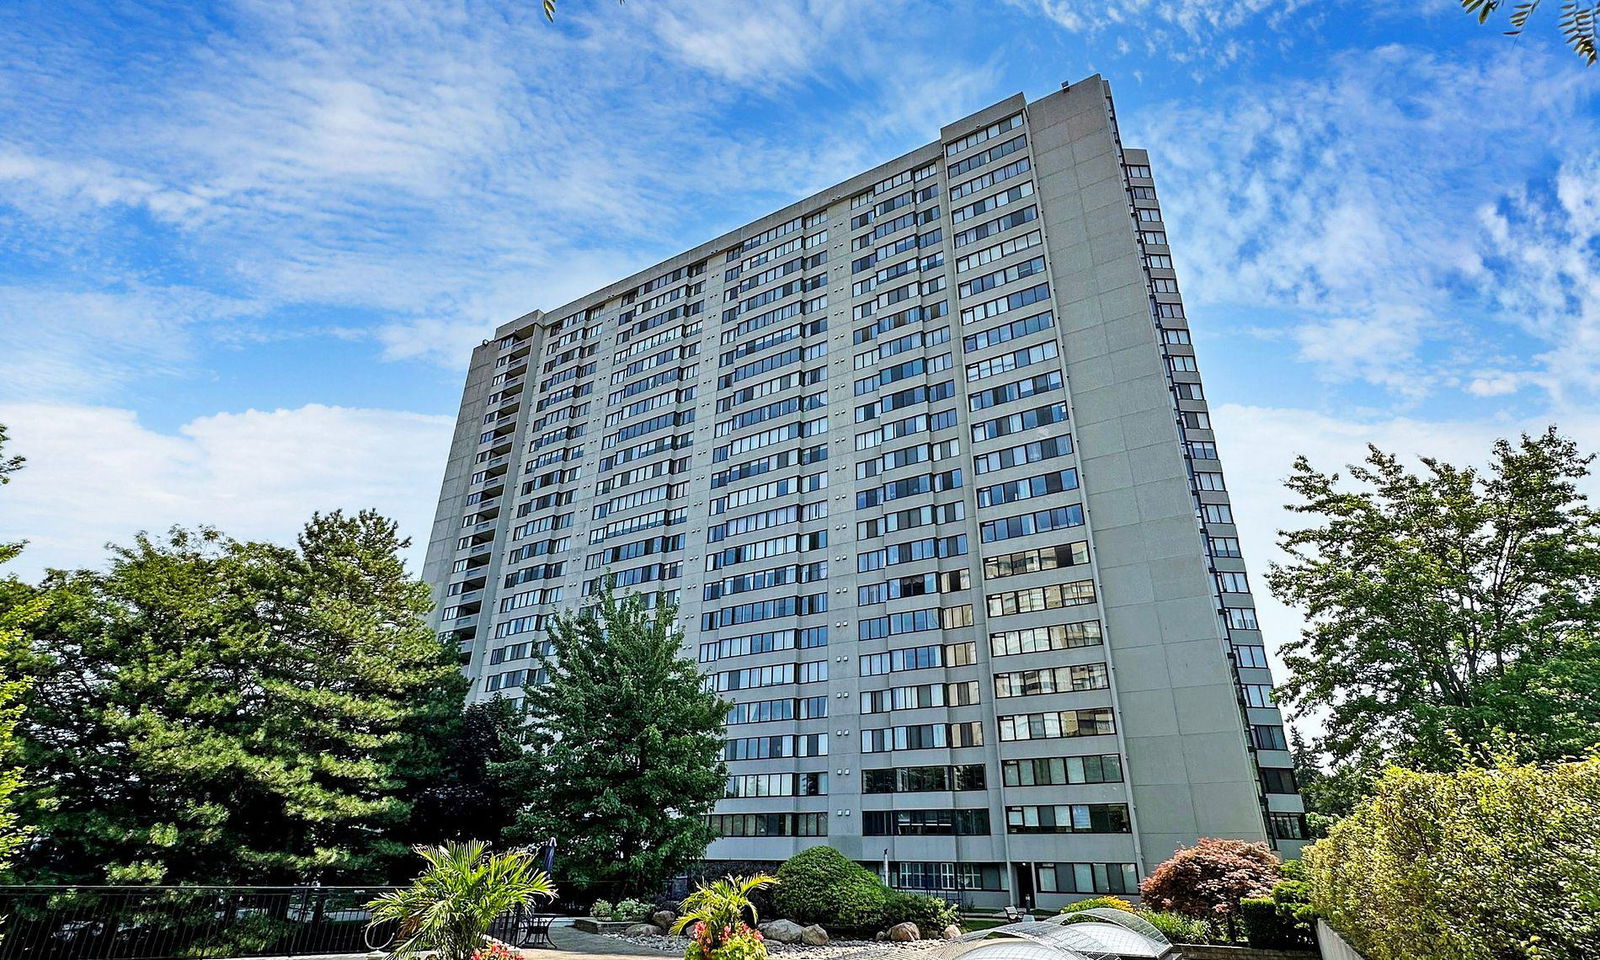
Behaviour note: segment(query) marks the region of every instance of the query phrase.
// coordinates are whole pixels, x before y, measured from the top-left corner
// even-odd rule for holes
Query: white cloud
[[[1590,106],[1600,94],[1600,74],[1578,70],[1559,55],[1490,44],[1443,56],[1400,45],[1336,55],[1324,73],[1274,84],[1235,84],[1204,97],[1124,114],[1125,140],[1150,149],[1189,303],[1206,319],[1248,308],[1255,324],[1269,310],[1317,376],[1331,382],[1367,381],[1408,399],[1461,380],[1455,369],[1485,367],[1485,354],[1501,354],[1513,326],[1561,344],[1572,328],[1544,329],[1523,323],[1522,311],[1533,301],[1550,316],[1548,291],[1593,285],[1593,223],[1591,155],[1600,130]],[[1514,270],[1490,271],[1483,264],[1498,252],[1481,225],[1478,210],[1507,193],[1511,197],[1484,218],[1504,233],[1519,232],[1529,259]],[[1545,176],[1552,158],[1566,161],[1557,225],[1547,221],[1549,202],[1519,185]],[[1581,372],[1548,359],[1547,387]],[[1501,306],[1483,317],[1477,307],[1485,298]],[[1518,91],[1516,106],[1507,107],[1507,91]],[[1437,351],[1449,351],[1449,364],[1438,363]]]
[[[437,493],[454,423],[452,418],[393,411],[309,405],[297,409],[218,414],[194,419],[171,433],[150,430],[129,410],[68,404],[0,404],[0,421],[9,427],[7,453],[26,456],[27,464],[0,492],[0,540],[28,539],[29,545],[5,572],[30,577],[45,569],[103,566],[107,542],[126,543],[140,530],[159,532],[173,525],[211,525],[232,536],[288,542],[313,511],[376,509],[399,522],[402,534],[415,540],[409,556],[412,572],[418,572],[431,529]]]
[[[1518,189],[1498,204],[1484,206],[1478,214],[1483,226],[1482,257],[1477,281],[1512,324],[1551,347],[1537,358],[1545,367],[1540,379],[1563,401],[1578,402],[1600,390],[1600,150],[1562,165],[1549,190]],[[1492,378],[1484,385],[1495,388],[1505,381]]]
[[[42,89],[48,109],[17,113],[0,148],[0,202],[13,205],[35,247],[77,266],[71,280],[38,287],[40,296],[107,290],[103,277],[145,273],[150,245],[120,246],[144,231],[146,213],[165,233],[157,241],[201,297],[211,290],[241,291],[280,317],[353,307],[361,316],[339,321],[344,332],[364,326],[387,358],[464,363],[459,347],[535,307],[548,307],[933,137],[940,123],[995,98],[996,68],[911,55],[906,44],[943,35],[894,4],[859,5],[783,0],[754,9],[743,3],[573,5],[549,26],[533,3],[467,9],[424,2],[303,4],[283,0],[236,0],[226,30],[207,30],[205,43],[175,43],[172,58],[151,57],[108,71],[95,48],[70,31],[50,39],[48,56],[0,64],[0,84]],[[163,322],[143,339],[150,354],[193,355],[208,334]],[[46,338],[32,350],[35,369],[73,367],[81,357],[65,335]],[[188,28],[178,11],[141,10],[139,29],[178,37]],[[857,91],[829,115],[810,112],[794,89]],[[881,44],[890,27],[902,44]]]
[[[194,327],[249,317],[259,309],[256,305],[187,288],[146,286],[135,283],[104,291],[83,291],[44,286],[0,286],[0,400],[61,398],[96,399],[114,396],[132,381],[176,375],[194,359]]]
[[[1127,37],[1131,33],[1144,53],[1179,63],[1200,63],[1221,68],[1239,59],[1246,49],[1232,35],[1248,27],[1306,35],[1319,26],[1323,17],[1309,0],[1112,0],[1091,4],[1067,0],[1006,0],[1010,5],[1036,12],[1070,33],[1092,35],[1107,33],[1118,34],[1117,51],[1125,56],[1130,50]]]

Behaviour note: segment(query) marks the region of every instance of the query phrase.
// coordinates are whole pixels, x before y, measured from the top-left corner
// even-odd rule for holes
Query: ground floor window
[[[1138,879],[1136,866],[1131,863],[1040,863],[1036,867],[1038,891],[1050,893],[1099,893],[1138,894]]]

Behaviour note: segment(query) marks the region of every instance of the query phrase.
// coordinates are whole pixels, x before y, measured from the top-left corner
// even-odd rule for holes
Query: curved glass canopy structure
[[[1042,920],[1024,920],[970,933],[948,943],[940,952],[940,960],[1164,960],[1178,956],[1173,946],[1153,925],[1132,913],[1109,908],[1096,908],[1052,917]]]

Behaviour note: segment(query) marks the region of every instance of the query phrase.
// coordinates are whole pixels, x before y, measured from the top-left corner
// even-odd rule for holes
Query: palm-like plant
[[[683,912],[673,926],[673,932],[680,933],[692,924],[703,923],[711,933],[714,944],[725,930],[736,931],[748,912],[751,927],[760,921],[749,895],[756,890],[774,885],[778,882],[776,877],[766,874],[757,874],[749,877],[729,877],[699,886],[684,899],[681,906]]]
[[[428,864],[410,887],[386,894],[368,904],[372,924],[391,922],[398,924],[398,941],[389,955],[395,958],[409,958],[424,950],[436,950],[441,960],[469,960],[482,945],[492,922],[506,911],[534,905],[540,898],[553,898],[556,892],[546,873],[538,868],[534,857],[523,851],[491,852],[486,844],[478,840],[415,848]]]

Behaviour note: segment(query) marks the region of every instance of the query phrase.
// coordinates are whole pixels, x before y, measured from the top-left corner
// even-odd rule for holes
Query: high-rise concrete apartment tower
[[[662,591],[679,604],[686,650],[733,706],[727,730],[728,799],[718,806],[710,858],[773,861],[826,842],[906,888],[956,892],[969,902],[1057,904],[1086,894],[1136,894],[1138,878],[1182,845],[1204,836],[1267,839],[1292,851],[1304,825],[1226,488],[1147,155],[1121,145],[1108,84],[1094,76],[1031,103],[1017,95],[944,127],[936,141],[568,304],[515,319],[474,352],[427,557],[442,635],[456,639],[477,697],[518,696],[536,681],[541,629],[554,611],[580,605],[608,571],[623,590]]]

